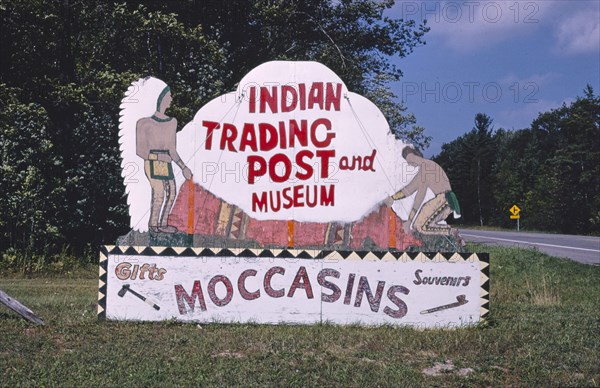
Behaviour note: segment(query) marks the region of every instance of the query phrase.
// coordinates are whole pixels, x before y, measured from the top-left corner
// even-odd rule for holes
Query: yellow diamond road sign
[[[510,211],[512,214],[511,219],[512,217],[513,216],[518,216],[521,210],[516,204],[511,207]]]

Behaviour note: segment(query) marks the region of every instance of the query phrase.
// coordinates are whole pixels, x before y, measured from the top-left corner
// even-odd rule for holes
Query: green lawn
[[[491,267],[490,316],[486,324],[474,328],[438,331],[388,327],[369,328],[326,325],[306,326],[212,325],[181,324],[173,322],[155,323],[131,323],[99,322],[96,317],[97,282],[94,271],[75,275],[25,278],[5,275],[0,278],[0,288],[27,305],[45,320],[46,326],[38,327],[29,324],[4,307],[0,307],[0,386],[31,385],[103,386],[194,385],[328,385],[481,386],[515,385],[520,386],[600,386],[600,268],[549,257],[538,252],[509,248],[474,247],[479,251],[490,251]],[[448,361],[455,368],[435,376],[424,375],[423,370]]]

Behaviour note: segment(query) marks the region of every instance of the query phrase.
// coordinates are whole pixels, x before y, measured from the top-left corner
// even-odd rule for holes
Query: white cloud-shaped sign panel
[[[357,94],[350,92],[339,77],[324,65],[314,62],[289,62],[277,61],[263,64],[252,70],[241,80],[237,91],[214,99],[199,110],[192,121],[177,134],[177,148],[182,159],[192,171],[194,182],[227,202],[240,207],[251,217],[261,220],[287,220],[325,222],[350,222],[359,220],[385,199],[406,185],[413,175],[411,171],[402,171],[405,164],[400,152],[406,144],[394,138],[382,113],[372,102]],[[178,175],[178,188],[183,182],[183,177]]]

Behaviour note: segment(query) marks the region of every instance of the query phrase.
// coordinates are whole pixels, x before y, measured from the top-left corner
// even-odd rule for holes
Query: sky
[[[493,1],[399,1],[390,12],[390,16],[419,21],[426,19],[431,30],[425,36],[426,45],[418,47],[408,57],[392,59],[404,73],[402,80],[392,86],[394,91],[403,102],[409,111],[415,114],[418,124],[426,128],[426,134],[434,138],[425,153],[428,158],[440,152],[442,144],[450,142],[473,128],[476,113],[485,113],[493,119],[494,128],[515,129],[527,128],[540,112],[545,112],[571,102],[583,94],[584,89],[588,83],[600,95],[600,0],[544,0],[533,1],[497,0]]]

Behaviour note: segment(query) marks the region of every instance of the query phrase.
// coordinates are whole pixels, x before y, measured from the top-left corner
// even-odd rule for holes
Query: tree
[[[491,222],[497,225],[509,226],[508,209],[514,204],[518,204],[522,211],[521,224],[527,228],[570,233],[598,233],[600,229],[600,99],[589,85],[584,89],[584,97],[579,97],[572,103],[539,115],[532,123],[530,128],[513,131],[499,130],[492,134],[491,121],[486,115],[476,115],[474,129],[442,147],[442,152],[434,159],[447,171],[454,190],[463,204],[464,222],[481,224]]]
[[[224,58],[218,43],[207,38],[200,27],[189,28],[177,21],[176,15],[158,11],[152,12],[141,6],[131,10],[125,5],[67,1],[1,2],[3,35],[8,43],[3,49],[0,77],[7,106],[12,109],[2,109],[0,137],[16,151],[31,141],[44,137],[36,146],[52,145],[35,152],[36,157],[26,158],[27,153],[3,156],[3,166],[18,175],[28,170],[28,179],[14,179],[7,173],[0,187],[10,203],[23,204],[25,192],[57,193],[61,196],[48,195],[43,199],[26,202],[29,210],[50,225],[36,224],[32,227],[24,220],[25,212],[2,212],[2,233],[10,241],[2,247],[19,246],[13,236],[31,235],[32,240],[44,239],[44,244],[30,244],[26,247],[49,252],[61,250],[63,245],[68,244],[77,249],[110,241],[127,231],[126,209],[118,148],[118,129],[119,105],[124,92],[132,81],[149,74],[160,74],[173,88],[177,107],[173,113],[184,123],[190,119],[199,105],[221,93],[222,79],[227,69],[218,69]],[[59,167],[51,172],[42,168],[49,163]],[[12,141],[15,135],[24,133],[27,137]],[[44,188],[34,192],[29,187],[34,184]],[[54,233],[40,235],[40,230],[50,230]]]
[[[490,198],[491,189],[489,180],[491,169],[494,159],[494,151],[492,135],[493,128],[492,126],[493,120],[485,114],[478,113],[475,118],[475,126],[473,129],[476,133],[475,143],[472,148],[474,157],[471,171],[475,181],[476,181],[478,210],[480,226],[484,224],[483,209],[484,205],[488,210],[491,203]],[[485,195],[483,192],[485,189]],[[482,200],[484,203],[482,206]]]
[[[390,81],[390,77],[381,75],[374,77],[369,89],[364,92],[366,97],[372,101],[382,112],[386,118],[392,132],[396,138],[406,141],[414,145],[419,149],[423,150],[428,147],[431,141],[431,137],[425,135],[425,128],[416,125],[416,117],[412,114],[406,112],[407,108],[396,102],[397,96],[391,91],[386,83]]]
[[[365,95],[380,107],[397,137],[410,141],[420,148],[426,148],[430,140],[416,123],[414,115],[406,113],[406,108],[391,91],[390,84],[400,79],[402,72],[389,60],[392,56],[402,58],[408,55],[418,46],[424,44],[423,36],[429,29],[425,23],[417,25],[414,20],[393,19],[384,15],[396,2],[392,0],[379,1],[367,0],[343,1],[313,0],[304,1],[240,0],[229,0],[220,2],[203,2],[199,5],[195,2],[183,1],[176,4],[158,3],[150,5],[156,10],[174,9],[184,24],[192,26],[200,21],[207,36],[219,42],[223,48],[230,73],[224,80],[225,91],[232,90],[244,75],[259,64],[272,60],[304,60],[321,62],[339,74],[350,90]]]
[[[462,206],[464,222],[471,223],[476,222],[481,225],[487,224],[492,212],[493,204],[493,198],[491,188],[492,183],[490,177],[495,158],[495,141],[493,135],[492,118],[479,112],[474,119],[475,126],[471,130],[450,143],[442,145],[442,152],[433,159],[445,169],[455,192],[459,199],[464,205]]]
[[[588,85],[584,92],[585,97],[579,97],[572,103],[539,115],[532,125],[532,132],[545,137],[540,143],[540,150],[538,154],[542,155],[544,163],[540,166],[535,184],[527,199],[527,203],[532,213],[532,220],[537,227],[549,228],[566,233],[588,233],[592,230],[598,230],[598,224],[594,222],[596,216],[600,211],[600,98],[594,94],[593,89]]]
[[[495,132],[496,156],[491,175],[493,201],[494,205],[491,215],[491,224],[507,227],[513,227],[514,223],[508,216],[509,209],[516,203],[526,215],[525,194],[532,185],[528,178],[533,159],[529,158],[528,146],[531,140],[531,134],[529,130],[517,130],[511,131],[500,129]]]
[[[61,175],[62,160],[53,151],[55,146],[48,131],[49,119],[43,107],[35,103],[25,104],[21,103],[14,97],[14,90],[0,83],[0,142],[1,146],[0,163],[0,185],[2,192],[0,199],[0,208],[2,212],[0,219],[0,244],[4,247],[13,247],[30,252],[44,248],[62,235],[57,220],[54,215],[63,202],[63,191],[57,183]]]

